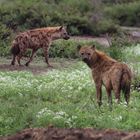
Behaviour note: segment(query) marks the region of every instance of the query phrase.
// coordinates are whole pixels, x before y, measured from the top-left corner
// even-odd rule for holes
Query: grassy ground
[[[59,127],[83,127],[106,128],[116,128],[126,130],[140,130],[140,120],[139,122],[140,114],[140,94],[136,91],[131,91],[131,98],[129,106],[126,105],[122,96],[122,103],[118,105],[115,102],[113,105],[113,109],[111,112],[107,103],[107,99],[104,87],[103,90],[103,106],[99,109],[96,103],[95,87],[92,78],[90,70],[86,65],[79,61],[70,61],[61,59],[56,61],[56,60],[51,62],[56,66],[55,69],[44,71],[34,75],[31,71],[1,71],[0,74],[0,135],[4,135],[11,134],[15,132],[24,128],[35,127],[45,127],[50,124]],[[131,48],[125,50],[125,57],[130,59],[126,62],[133,65],[131,66],[139,67],[136,63],[136,66],[133,61],[134,57],[130,55],[133,53],[131,52],[130,54]],[[36,61],[29,67],[32,69],[36,68],[38,64],[46,69],[47,69],[45,63],[40,63],[40,61]],[[1,64],[5,62],[5,63],[9,64],[9,59],[6,63],[5,59],[1,59]],[[137,55],[134,56],[138,59]],[[61,64],[63,64],[63,69]]]

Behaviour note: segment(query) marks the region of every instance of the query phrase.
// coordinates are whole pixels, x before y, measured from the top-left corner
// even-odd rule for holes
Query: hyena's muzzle
[[[67,40],[71,38],[70,37],[67,32],[65,35],[64,33],[63,39]]]
[[[61,35],[62,38],[66,40],[70,39],[70,37],[67,32],[66,27],[62,27],[64,26],[60,27]]]

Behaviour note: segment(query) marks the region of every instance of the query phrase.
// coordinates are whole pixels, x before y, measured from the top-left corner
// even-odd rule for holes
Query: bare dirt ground
[[[37,74],[42,74],[46,73],[51,70],[56,69],[64,69],[69,67],[73,65],[77,62],[77,60],[67,59],[62,59],[58,58],[60,59],[54,58],[56,59],[50,59],[50,64],[54,67],[47,67],[47,65],[44,61],[44,57],[40,57],[42,58],[34,58],[33,62],[28,67],[24,65],[26,61],[24,59],[21,64],[23,65],[21,66],[20,66],[17,64],[13,66],[14,65],[10,65],[11,59],[12,58],[0,58],[0,71],[26,71],[31,72],[36,75]]]
[[[140,132],[126,132],[110,129],[102,130],[98,130],[90,128],[78,129],[71,128],[71,129],[49,127],[47,128],[40,128],[26,129],[11,136],[4,137],[0,137],[0,140],[140,140]]]

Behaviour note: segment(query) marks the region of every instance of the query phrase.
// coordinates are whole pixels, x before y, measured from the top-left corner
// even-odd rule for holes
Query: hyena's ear
[[[82,46],[80,45],[77,46],[77,51],[79,51]]]
[[[63,26],[62,26],[59,28],[60,32],[63,28]]]
[[[95,50],[96,48],[97,47],[93,44],[91,47],[91,49]]]

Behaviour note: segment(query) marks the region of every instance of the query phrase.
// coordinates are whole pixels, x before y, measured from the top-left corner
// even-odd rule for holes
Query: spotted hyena
[[[93,78],[95,83],[97,96],[97,101],[99,105],[99,107],[102,103],[102,85],[104,85],[105,86],[108,97],[108,100],[111,105],[112,103],[111,91],[113,90],[115,94],[115,98],[116,98],[119,104],[120,100],[120,95],[121,89],[124,93],[124,96],[127,103],[129,102],[130,92],[131,78],[132,76],[131,71],[127,65],[123,63],[117,61],[108,56],[104,53],[96,49],[94,45],[92,46],[78,46],[78,50],[80,55],[81,56],[83,61],[91,68]]]
[[[34,55],[39,48],[42,48],[43,50],[46,62],[49,65],[47,66],[52,66],[49,63],[48,58],[48,54],[49,48],[53,40],[62,39],[68,40],[70,38],[67,32],[65,27],[61,26],[58,27],[52,27],[40,28],[26,31],[18,34],[12,43],[12,46],[11,51],[13,55],[13,58],[11,62],[11,65],[15,65],[15,60],[17,59],[18,64],[21,65],[20,61],[21,59],[24,55],[27,49],[31,49],[32,51],[31,55],[29,59],[25,64],[27,67],[32,60]]]

